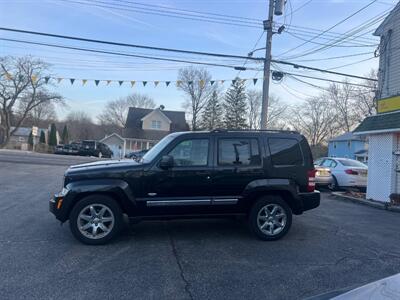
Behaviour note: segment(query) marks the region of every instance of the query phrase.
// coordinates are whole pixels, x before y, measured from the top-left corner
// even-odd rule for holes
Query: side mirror
[[[162,157],[159,164],[159,167],[163,169],[168,169],[173,167],[174,165],[174,160],[172,156],[170,155],[166,155]]]

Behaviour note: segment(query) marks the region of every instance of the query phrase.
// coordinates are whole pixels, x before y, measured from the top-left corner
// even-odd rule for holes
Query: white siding
[[[382,51],[380,57],[380,68],[379,77],[380,87],[381,93],[380,98],[384,98],[400,94],[400,10],[398,10],[386,25],[383,30],[382,43],[383,45],[387,40],[387,46]],[[393,30],[390,36],[389,38],[389,30]]]
[[[389,202],[389,195],[394,192],[396,175],[395,171],[396,167],[396,160],[393,152],[397,147],[397,138],[396,134],[389,133],[369,136],[369,149],[368,172],[367,199],[371,199],[385,202]]]

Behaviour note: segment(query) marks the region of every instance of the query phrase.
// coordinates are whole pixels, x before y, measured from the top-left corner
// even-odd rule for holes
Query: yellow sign
[[[392,97],[378,100],[378,113],[383,113],[393,111],[400,110],[400,96],[394,96],[396,97]]]

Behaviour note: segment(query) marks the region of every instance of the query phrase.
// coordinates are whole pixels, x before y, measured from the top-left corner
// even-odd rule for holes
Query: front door
[[[145,176],[144,195],[148,212],[152,214],[161,213],[166,215],[170,210],[171,214],[182,213],[198,212],[202,207],[206,210],[210,206],[212,197],[211,184],[212,167],[211,164],[211,142],[209,138],[189,138],[177,141],[162,155],[169,155],[173,157],[174,164],[172,168],[166,169],[162,169],[156,164]]]

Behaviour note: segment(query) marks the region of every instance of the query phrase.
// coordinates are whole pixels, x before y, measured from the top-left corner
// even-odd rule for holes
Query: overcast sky
[[[0,26],[13,28],[153,46],[244,55],[253,49],[263,31],[262,26],[246,27],[228,24],[212,23],[205,18],[201,21],[162,16],[164,9],[152,7],[153,11],[136,9],[140,3],[159,5],[179,9],[229,15],[262,20],[267,18],[267,1],[225,0],[186,0],[152,1],[62,0],[43,1],[37,0],[0,0]],[[294,48],[334,25],[368,4],[371,0],[290,0],[286,8],[286,15],[274,18],[279,24],[284,23],[289,30],[273,37],[273,57],[325,69],[334,68],[348,64],[352,65],[334,69],[340,72],[364,75],[372,68],[377,68],[378,59],[372,57],[379,39],[372,36],[372,32],[380,23],[386,12],[393,8],[397,1],[386,0],[378,1],[325,34],[298,48]],[[186,64],[96,54],[0,41],[0,54],[17,56],[32,55],[52,64],[51,73],[54,77],[108,80],[163,81],[176,80],[178,69]],[[115,81],[107,86],[104,81],[96,87],[92,80],[84,85],[77,80],[72,87],[69,81],[65,80],[53,88],[66,98],[69,108],[58,112],[60,119],[71,110],[84,110],[94,118],[107,102],[135,91],[153,97],[157,104],[162,104],[168,109],[182,109],[183,95],[172,83],[168,88],[161,82],[156,88],[153,83],[147,85],[137,84],[132,88],[128,82],[120,86]],[[0,37],[116,51],[139,54],[164,56],[240,65],[244,62],[195,56],[102,45],[21,34],[0,31]],[[273,83],[270,91],[289,103],[301,101],[305,96],[318,94],[320,90],[286,77],[281,83]],[[318,43],[330,43],[339,36],[330,33],[345,33],[361,25],[365,25],[357,35],[363,35],[355,39],[351,38],[340,47],[334,47],[296,58],[300,55],[321,47]],[[217,67],[208,68],[214,80],[233,79],[239,71]],[[338,80],[343,78],[310,71],[299,70],[280,66],[283,70]],[[241,72],[240,78],[260,77],[262,72],[252,71]],[[366,54],[339,59],[319,60],[332,57],[362,53]],[[261,80],[255,86],[249,81],[248,88],[261,90]],[[326,82],[306,79],[311,83],[324,87]],[[257,45],[262,48],[265,44],[265,34]],[[247,67],[260,68],[259,64],[249,63]],[[259,50],[254,56],[261,56],[265,53]],[[376,20],[375,24],[367,24],[368,20]],[[223,88],[230,87],[227,80]],[[237,19],[252,22],[246,19]]]

